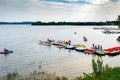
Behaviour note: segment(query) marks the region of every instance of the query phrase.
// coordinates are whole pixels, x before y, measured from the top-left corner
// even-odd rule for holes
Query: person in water
[[[74,34],[77,34],[75,31]]]
[[[7,53],[8,51],[8,49],[4,48],[4,53]]]
[[[86,41],[87,41],[87,39],[84,35],[83,37],[83,40]]]

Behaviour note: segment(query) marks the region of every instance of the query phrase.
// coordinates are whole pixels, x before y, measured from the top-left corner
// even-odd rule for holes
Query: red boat
[[[92,53],[92,54],[96,52],[95,50],[91,49],[85,49],[84,52],[87,53]]]
[[[120,47],[119,46],[117,47],[110,48],[106,49],[103,49],[103,53],[104,52],[108,55],[112,55],[119,54],[120,52]]]

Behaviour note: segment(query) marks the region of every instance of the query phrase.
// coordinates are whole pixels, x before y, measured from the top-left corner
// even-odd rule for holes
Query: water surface
[[[116,39],[117,38],[119,34],[104,34],[100,31],[102,30],[93,30],[92,28],[96,26],[41,26],[21,25],[0,25],[0,51],[2,51],[4,47],[12,50],[15,52],[6,56],[1,54],[0,57],[0,74],[1,76],[9,72],[12,72],[17,71],[23,73],[29,72],[34,70],[38,70],[38,67],[41,66],[41,70],[47,71],[50,72],[56,72],[56,74],[61,76],[62,75],[69,77],[74,77],[79,76],[83,74],[83,72],[90,73],[88,72],[92,72],[91,63],[91,61],[93,57],[93,55],[90,55],[74,51],[75,50],[71,51],[64,49],[60,49],[55,46],[48,46],[40,45],[38,44],[39,40],[55,39],[56,40],[71,40],[72,42],[72,44],[74,44],[78,43],[83,44],[89,47],[91,47],[93,43],[97,45],[99,45],[98,44],[103,46],[103,48],[107,48],[111,47],[118,46],[120,45],[120,42],[117,42]],[[112,57],[106,56],[102,57],[105,64],[108,64],[113,67],[116,66],[120,66],[120,59],[119,61],[120,55],[117,56]],[[82,38],[85,36],[88,38],[88,42],[84,42]],[[75,36],[74,32],[78,33]]]

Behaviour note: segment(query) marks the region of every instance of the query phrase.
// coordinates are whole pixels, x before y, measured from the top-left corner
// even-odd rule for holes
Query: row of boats
[[[102,30],[103,33],[110,34],[120,34],[120,30],[111,30],[108,28],[106,28],[106,30],[105,28],[103,32]]]
[[[95,27],[92,29],[99,30],[104,30],[102,32],[106,34],[119,34],[120,32],[120,28],[108,27]]]
[[[98,30],[102,30],[106,29],[113,30],[120,30],[120,28],[110,27],[95,27],[92,29]]]
[[[100,27],[95,27],[92,29],[102,29],[103,31],[102,32],[106,34],[120,34],[120,28],[112,28]],[[119,37],[115,40],[120,41],[120,36],[117,36]]]
[[[55,42],[55,40],[51,40],[51,42],[45,41],[41,41],[38,43],[44,45],[49,46],[54,45],[61,49],[62,48],[72,50],[76,50],[77,51],[86,53],[91,54],[102,55],[100,56],[108,55],[112,56],[116,55],[120,53],[120,46],[110,48],[104,49],[96,49],[92,47],[90,47],[90,48],[82,44],[73,44],[73,45],[70,43],[68,43],[72,41],[67,40],[69,41],[59,41]]]

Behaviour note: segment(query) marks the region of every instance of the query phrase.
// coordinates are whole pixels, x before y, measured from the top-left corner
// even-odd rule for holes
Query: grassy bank
[[[76,78],[76,80],[120,80],[120,67],[113,67],[115,68],[110,67],[107,65],[103,66],[103,61],[100,59],[99,58],[96,62],[94,59],[92,59],[92,63],[93,73],[87,74],[85,72],[83,77],[81,77],[81,76]]]
[[[84,73],[83,72],[84,76],[77,77],[74,79],[71,80],[120,80],[120,67],[113,67],[115,68],[110,67],[107,65],[103,66],[103,62],[102,59],[99,58],[99,59],[95,61],[96,60],[92,59],[92,66],[93,72],[89,74]],[[21,75],[16,72],[14,73],[10,73],[2,78],[4,79],[2,80],[69,80],[69,78],[63,76],[63,77],[58,76],[54,73],[40,72],[35,71],[33,72],[28,75],[29,74],[25,75]]]

